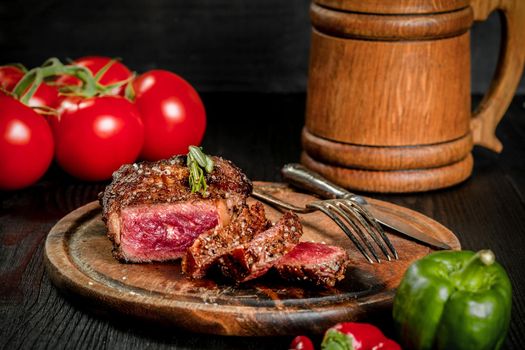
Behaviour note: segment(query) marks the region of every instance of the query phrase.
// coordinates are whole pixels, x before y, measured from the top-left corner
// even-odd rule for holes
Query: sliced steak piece
[[[245,206],[247,196],[251,193],[252,184],[242,172],[230,162],[218,157],[212,157],[215,169],[205,177],[208,184],[208,194],[205,198],[199,193],[191,193],[188,183],[189,174],[185,156],[178,156],[167,160],[124,165],[113,174],[113,180],[100,195],[100,200],[103,210],[103,219],[108,228],[108,236],[114,244],[114,256],[121,261],[134,262],[161,261],[177,259],[183,256],[186,249],[191,245],[198,235],[213,228],[227,226],[230,222]]]
[[[221,257],[236,247],[250,241],[256,233],[266,230],[271,224],[265,217],[264,206],[258,202],[250,207],[244,207],[239,214],[228,226],[216,228],[203,233],[195,240],[185,255],[182,262],[182,271],[193,278],[200,278],[204,277],[208,269]]]
[[[121,232],[120,237],[120,249],[116,251],[120,258],[127,261],[142,262],[171,260],[182,257],[199,234],[216,227],[221,228],[230,221],[228,210],[223,200],[210,200],[206,201],[183,202],[130,206],[122,209],[120,217]]]
[[[226,256],[219,258],[218,264],[222,273],[227,277],[239,282],[245,282],[263,275],[284,255],[293,249],[298,242],[302,234],[302,226],[297,215],[291,212],[286,212],[280,220],[272,227],[265,231],[256,234],[252,240],[233,249]]]
[[[281,258],[274,266],[280,276],[289,281],[305,281],[323,287],[333,287],[336,283],[344,278],[345,272],[349,262],[348,253],[343,249],[336,246],[332,246],[321,243],[305,242],[301,242],[291,251]]]

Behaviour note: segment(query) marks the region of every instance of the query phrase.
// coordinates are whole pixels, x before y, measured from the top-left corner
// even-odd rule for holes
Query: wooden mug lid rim
[[[375,14],[429,14],[453,11],[467,7],[471,2],[467,0],[312,0],[317,4],[327,7],[339,10]]]

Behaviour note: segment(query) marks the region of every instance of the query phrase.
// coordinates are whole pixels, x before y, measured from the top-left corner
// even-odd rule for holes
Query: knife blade
[[[409,225],[396,219],[395,215],[380,207],[372,205],[361,196],[354,194],[339,186],[334,184],[320,175],[310,170],[299,164],[294,163],[287,164],[282,168],[281,173],[284,180],[289,184],[316,194],[326,199],[343,198],[352,200],[364,207],[371,213],[378,223],[414,240],[436,248],[448,250],[453,249],[448,245],[430,236],[415,227]]]
[[[395,216],[379,208],[379,207],[368,204],[369,205],[364,205],[374,217],[378,223],[410,238],[417,241],[424,243],[433,247],[445,250],[449,250],[453,249],[448,245],[424,233],[420,230],[401,221],[395,219]]]

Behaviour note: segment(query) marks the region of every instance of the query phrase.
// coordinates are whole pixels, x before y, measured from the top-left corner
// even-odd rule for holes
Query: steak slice
[[[244,207],[239,214],[228,226],[222,227],[219,226],[202,234],[196,239],[188,250],[183,258],[182,265],[182,271],[193,278],[200,278],[204,277],[208,269],[220,258],[234,248],[251,240],[255,234],[265,230],[271,225],[265,216],[264,206],[258,202],[249,207]]]
[[[286,212],[280,220],[272,227],[262,232],[256,234],[251,241],[233,248],[229,253],[219,259],[218,264],[221,271],[225,276],[239,282],[245,282],[254,279],[263,275],[284,255],[293,249],[298,242],[302,234],[302,226],[297,215],[292,212]]]
[[[178,202],[169,204],[137,205],[122,209],[120,218],[121,226],[119,257],[127,261],[141,262],[170,260],[182,257],[187,249],[201,233],[216,227],[221,227],[229,222],[229,215],[223,201],[212,201]]]
[[[291,281],[306,281],[322,287],[333,287],[336,283],[344,278],[345,272],[349,262],[348,253],[343,249],[336,246],[332,246],[321,243],[305,242],[300,242],[294,249],[284,256],[276,263],[274,267],[282,278]]]
[[[214,170],[205,176],[208,185],[207,196],[203,197],[200,193],[191,193],[188,182],[189,173],[185,156],[177,156],[166,160],[125,165],[113,174],[113,180],[100,195],[100,200],[103,210],[103,219],[108,228],[108,236],[113,243],[113,253],[117,259],[127,262],[141,262],[173,260],[182,257],[187,249],[200,234],[216,227],[225,227],[246,205],[246,199],[252,189],[252,184],[240,170],[230,162],[219,157],[212,157],[214,164]]]

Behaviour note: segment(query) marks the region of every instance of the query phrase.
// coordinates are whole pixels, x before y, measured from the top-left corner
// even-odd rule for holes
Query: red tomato
[[[296,336],[292,341],[290,345],[290,350],[314,350],[314,347],[312,342],[308,337],[304,336]]]
[[[162,70],[153,70],[143,74],[136,79],[133,84],[136,97],[135,101],[143,120],[145,131],[145,140],[141,155],[142,159],[153,160],[167,158],[174,155],[187,153],[189,145],[199,145],[202,140],[206,126],[206,116],[203,104],[198,94],[190,84],[176,74]]]
[[[30,108],[10,97],[0,94],[0,189],[19,189],[30,185],[35,182],[46,172],[53,158],[53,139],[50,128],[44,119]]]
[[[23,71],[17,67],[13,66],[0,66],[0,87],[7,91],[11,92],[24,75]]]
[[[31,107],[45,107],[56,108],[59,102],[59,92],[57,87],[43,83],[42,82],[27,104]],[[0,86],[9,92],[13,91],[17,83],[21,80],[25,73],[20,68],[13,66],[0,66]]]
[[[128,80],[132,75],[131,71],[124,65],[117,60],[102,76],[99,81],[100,84],[105,86]],[[72,63],[88,68],[94,76],[113,58],[100,56],[90,56],[77,59]],[[81,84],[80,80],[75,77],[69,76],[62,76],[56,82],[61,85],[75,85],[79,86]],[[112,95],[124,95],[125,85],[113,90]]]
[[[95,181],[104,180],[110,178],[113,172],[123,164],[134,162],[139,154],[143,143],[143,125],[138,112],[134,105],[122,97],[106,96],[79,100],[75,100],[77,104],[76,108],[68,109],[62,114],[56,130],[56,158],[61,167],[72,175],[84,180]]]
[[[45,107],[56,108],[59,103],[59,93],[58,89],[54,86],[49,85],[43,82],[38,88],[33,96],[29,100],[28,105],[31,107]]]

